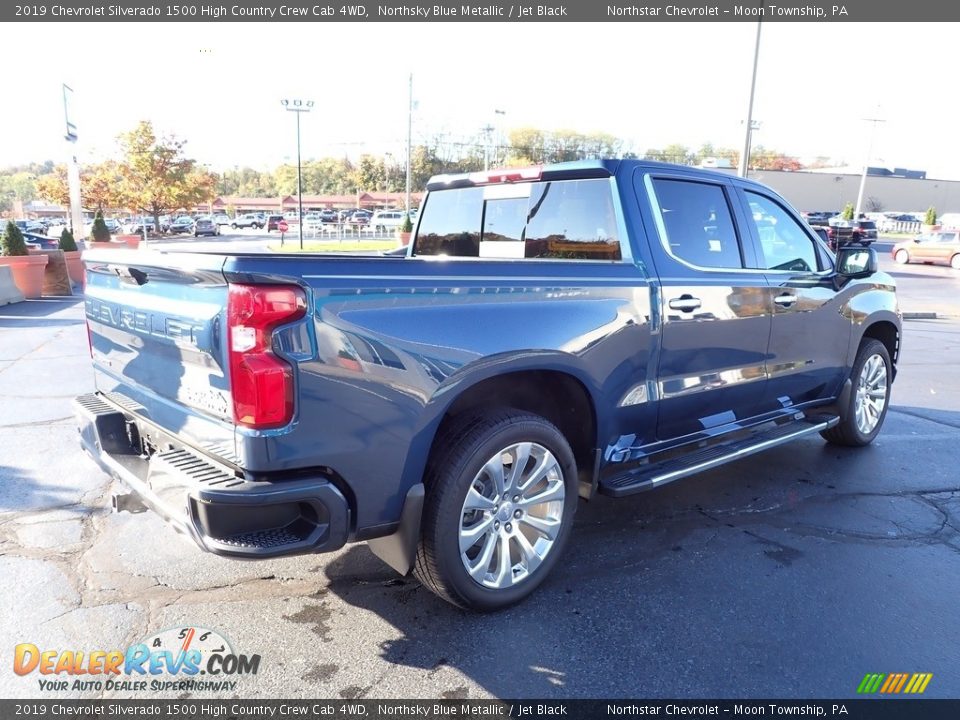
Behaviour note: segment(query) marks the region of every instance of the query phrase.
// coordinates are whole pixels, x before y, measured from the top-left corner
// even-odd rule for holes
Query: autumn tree
[[[39,177],[36,182],[36,189],[37,195],[51,203],[58,204],[62,206],[69,206],[70,200],[66,165],[57,165],[51,173]]]
[[[123,154],[123,159],[119,164],[120,190],[124,205],[151,213],[158,228],[160,228],[160,214],[181,208],[189,208],[212,199],[216,186],[216,177],[198,166],[194,160],[185,156],[184,151],[185,141],[172,136],[158,137],[149,121],[141,121],[135,129],[120,136],[119,141]]]

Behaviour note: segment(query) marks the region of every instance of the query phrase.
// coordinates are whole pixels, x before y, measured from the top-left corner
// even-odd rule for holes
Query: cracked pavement
[[[72,396],[93,389],[80,302],[42,299],[0,309],[0,697],[39,697],[37,675],[18,677],[10,671],[15,643],[30,642],[44,648],[84,650],[123,648],[162,629],[190,625],[217,629],[241,652],[263,656],[258,675],[238,678],[241,697],[424,698],[538,697],[851,697],[865,672],[933,672],[927,697],[960,696],[960,612],[960,479],[955,460],[960,430],[960,380],[955,372],[960,326],[957,320],[907,322],[904,354],[885,429],[873,446],[860,450],[840,449],[810,438],[645,494],[617,501],[602,497],[580,507],[565,560],[532,600],[498,615],[471,615],[449,607],[410,579],[397,577],[360,543],[335,553],[257,562],[233,561],[202,553],[149,512],[112,514],[109,495],[120,488],[81,453],[69,407]],[[100,694],[66,691],[57,697],[96,697]]]

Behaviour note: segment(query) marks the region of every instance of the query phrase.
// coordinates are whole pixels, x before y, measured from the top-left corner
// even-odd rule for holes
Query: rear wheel
[[[950,263],[951,267],[955,269],[960,270],[960,253],[954,255],[951,259]]]
[[[855,447],[868,445],[876,437],[881,428],[889,406],[890,386],[892,379],[892,365],[888,350],[884,344],[875,339],[867,338],[861,344],[851,372],[852,391],[846,408],[842,408],[841,420],[839,424],[828,430],[821,432],[822,437],[833,444]]]
[[[481,611],[497,610],[520,601],[536,589],[558,561],[569,536],[578,497],[575,462],[569,445],[558,429],[544,418],[515,410],[497,410],[458,423],[437,442],[441,452],[432,460],[425,479],[427,493],[417,557],[414,572],[420,581],[439,596],[455,605]]]
[[[897,263],[901,264],[905,264],[909,263],[910,257],[908,251],[904,249],[899,249],[895,254],[894,258]]]

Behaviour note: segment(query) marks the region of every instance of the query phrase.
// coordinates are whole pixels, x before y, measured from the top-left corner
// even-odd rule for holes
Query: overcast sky
[[[188,153],[219,171],[236,166],[271,167],[295,157],[294,117],[280,106],[282,96],[315,99],[315,110],[302,121],[303,157],[390,152],[402,157],[406,133],[407,76],[414,73],[414,141],[442,130],[460,138],[474,135],[480,126],[497,121],[505,128],[527,125],[614,133],[643,149],[673,143],[742,146],[756,25],[752,23],[623,23],[580,24],[422,23],[208,23],[19,24],[4,36],[6,106],[0,116],[0,165],[64,158],[61,82],[75,88],[73,119],[79,130],[82,163],[115,153],[115,137],[142,119],[188,140]],[[859,166],[867,154],[869,130],[863,118],[880,116],[887,121],[878,127],[870,164],[926,169],[931,177],[960,179],[960,144],[955,139],[960,107],[957,85],[956,24],[825,24],[767,23],[763,28],[754,118],[762,123],[754,143],[804,158],[823,154]]]

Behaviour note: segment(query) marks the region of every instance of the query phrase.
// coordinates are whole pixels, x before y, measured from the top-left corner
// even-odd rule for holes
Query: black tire
[[[238,226],[236,223],[231,223],[231,228],[235,230],[239,227]]]
[[[909,252],[905,249],[901,248],[895,253],[894,257],[895,261],[899,264],[908,264],[910,261],[910,257]]]
[[[825,440],[832,444],[850,447],[861,447],[870,444],[880,432],[888,410],[890,401],[890,390],[892,379],[892,365],[888,350],[882,342],[872,338],[865,338],[861,343],[849,377],[853,385],[846,407],[841,409],[841,419],[838,425],[820,433]],[[861,378],[864,367],[870,359],[877,356],[882,360],[885,372],[885,383],[886,393],[883,406],[875,425],[869,432],[865,432],[858,424],[856,417]]]
[[[569,536],[578,499],[576,465],[573,454],[565,438],[555,426],[542,417],[512,409],[499,409],[472,416],[454,424],[437,439],[438,452],[431,458],[425,477],[426,495],[414,575],[430,590],[448,602],[463,608],[485,612],[498,610],[517,603],[536,590],[559,560]],[[470,576],[461,558],[459,541],[464,500],[487,461],[512,445],[521,442],[536,443],[552,453],[562,474],[561,480],[565,490],[559,529],[554,543],[540,563],[523,580],[504,588],[485,587]],[[511,578],[518,564],[511,563]],[[521,528],[520,521],[515,521],[518,534]],[[509,521],[504,519],[504,528],[509,530]]]
[[[960,253],[953,255],[950,261],[950,266],[954,269],[960,270]]]

